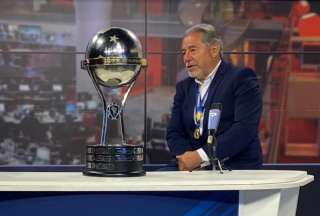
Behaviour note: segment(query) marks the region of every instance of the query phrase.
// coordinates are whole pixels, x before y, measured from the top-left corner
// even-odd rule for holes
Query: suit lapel
[[[204,125],[204,136],[202,136],[202,138],[206,137],[207,130],[206,130],[208,122],[207,122],[210,106],[214,101],[214,97],[219,87],[219,86],[222,82],[226,68],[226,64],[222,61],[220,66],[215,76],[210,85],[207,99],[205,103],[205,108]],[[185,104],[186,112],[188,117],[187,122],[187,124],[191,130],[190,133],[193,133],[193,131],[195,127],[193,116],[194,116],[194,108],[195,108],[198,89],[198,84],[192,78],[191,83],[187,89],[186,88],[187,95],[186,95],[188,99],[185,101],[189,101]],[[191,137],[194,134],[190,134]]]
[[[207,99],[205,105],[205,114],[204,119],[209,119],[208,118],[208,116],[211,104],[214,102],[215,102],[215,100],[214,98],[216,93],[219,88],[219,85],[222,83],[224,75],[226,69],[226,65],[222,60],[221,64],[210,85]],[[205,120],[204,121],[204,128],[208,128],[207,127],[208,122]],[[216,102],[220,102],[222,101],[218,101]],[[206,131],[205,129],[204,131]]]
[[[198,90],[198,86],[196,82],[192,79],[192,84],[191,82],[190,88],[187,95],[187,102],[188,100],[187,109],[187,116],[191,117],[188,120],[189,124],[193,127],[190,128],[194,128],[195,127],[194,122],[193,115],[194,117],[194,108],[196,104],[196,99]]]
[[[214,96],[219,86],[223,79],[225,71],[225,66],[224,62],[221,62],[221,64],[211,83],[209,88],[208,97],[205,104],[206,109],[209,108],[210,108],[210,106],[213,101]]]

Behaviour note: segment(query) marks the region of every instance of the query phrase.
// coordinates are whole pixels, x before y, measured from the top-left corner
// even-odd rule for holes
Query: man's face
[[[186,67],[191,77],[196,78],[201,81],[205,80],[210,73],[218,62],[219,60],[219,46],[216,42],[211,45],[206,44],[202,40],[203,33],[199,32],[193,32],[184,37],[182,42],[182,46],[183,60]]]

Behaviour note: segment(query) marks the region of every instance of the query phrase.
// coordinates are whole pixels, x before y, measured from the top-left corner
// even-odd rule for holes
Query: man
[[[216,155],[220,160],[224,160],[225,167],[233,169],[255,169],[260,167],[262,163],[262,157],[260,144],[258,136],[258,128],[262,106],[261,95],[256,77],[255,72],[247,68],[245,69],[237,68],[230,64],[223,61],[221,57],[222,47],[222,43],[219,39],[213,26],[205,24],[198,24],[188,29],[186,32],[182,42],[182,48],[183,60],[188,71],[189,77],[176,84],[176,94],[174,98],[171,119],[167,132],[167,140],[171,152],[177,159],[179,170],[186,170],[191,171],[205,166],[209,163],[207,142],[208,132],[208,115],[211,104],[216,103],[221,103],[222,107],[221,118],[216,135],[217,139]]]

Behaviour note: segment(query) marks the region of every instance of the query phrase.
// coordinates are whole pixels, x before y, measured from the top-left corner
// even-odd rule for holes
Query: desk
[[[16,215],[20,214],[29,215],[71,215],[96,215],[106,213],[105,215],[201,215],[250,216],[250,215],[269,216],[275,215],[280,216],[291,216],[295,215],[300,187],[311,182],[314,178],[303,171],[257,170],[228,171],[222,174],[214,171],[176,172],[148,172],[146,176],[140,177],[113,178],[107,177],[89,177],[77,172],[0,172],[0,211],[6,215]]]

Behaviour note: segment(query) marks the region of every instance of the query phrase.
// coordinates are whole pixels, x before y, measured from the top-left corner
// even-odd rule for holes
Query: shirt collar
[[[202,82],[197,79],[195,79],[195,82],[201,85],[205,84],[209,82],[210,83],[213,79],[221,63],[221,60],[219,60],[219,61],[212,71],[210,73],[207,78],[203,81]]]

